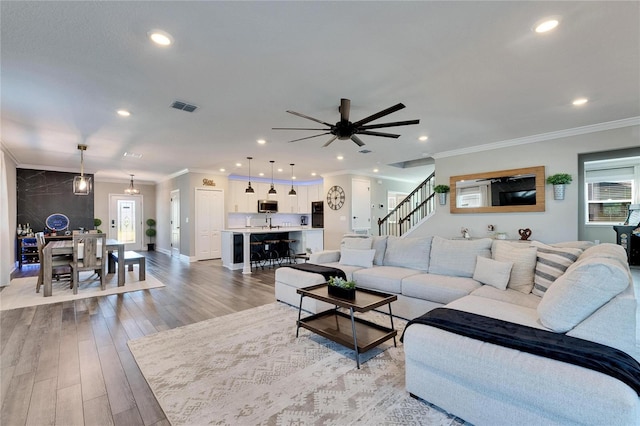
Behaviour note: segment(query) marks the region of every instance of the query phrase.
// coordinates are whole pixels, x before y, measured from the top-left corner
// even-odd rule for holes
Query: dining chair
[[[95,234],[79,234],[73,235],[73,259],[69,264],[71,268],[73,292],[77,294],[80,282],[79,279],[79,272],[84,271],[93,271],[98,273],[101,289],[105,290],[105,283],[107,259],[106,240],[106,234],[101,233]],[[88,279],[84,282],[92,280],[93,276]]]
[[[71,277],[69,263],[72,257],[67,255],[56,255],[52,257],[52,276],[55,276],[59,280],[61,276]],[[44,247],[46,244],[46,240],[43,232],[37,232],[35,235],[38,253],[39,265],[40,263],[36,287],[36,293],[38,293],[43,283],[44,273]]]

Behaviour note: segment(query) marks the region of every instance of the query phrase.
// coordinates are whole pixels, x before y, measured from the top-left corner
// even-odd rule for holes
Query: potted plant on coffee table
[[[148,248],[148,251],[154,251],[155,249],[155,244],[152,239],[156,236],[156,229],[154,228],[156,224],[155,220],[151,218],[149,218],[146,222],[148,228],[145,232],[146,236],[150,237],[149,238],[149,243],[147,244]]]
[[[348,281],[342,278],[338,277],[330,277],[328,284],[328,293],[333,296],[343,299],[350,300],[355,300],[356,284],[354,281]]]
[[[446,205],[446,194],[450,191],[450,187],[448,185],[444,185],[440,184],[441,185],[436,185],[434,188],[434,192],[438,194],[439,200],[439,204],[442,205]]]
[[[553,185],[554,189],[554,200],[564,200],[565,196],[565,185],[572,183],[572,178],[570,174],[562,173],[552,175],[548,176],[546,180],[547,184]]]

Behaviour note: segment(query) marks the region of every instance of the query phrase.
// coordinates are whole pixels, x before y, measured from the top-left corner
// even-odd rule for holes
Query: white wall
[[[532,230],[532,239],[549,243],[578,239],[578,210],[580,206],[577,181],[578,177],[578,154],[632,147],[637,147],[640,140],[640,126],[632,126],[623,128],[603,131],[517,146],[436,159],[436,183],[449,184],[449,176],[543,165],[546,169],[546,176],[557,173],[570,173],[573,177],[575,182],[567,186],[566,197],[563,201],[554,201],[552,186],[546,184],[546,211],[537,213],[451,214],[449,210],[450,196],[446,206],[437,205],[436,214],[426,223],[411,233],[412,237],[435,235],[446,237],[459,237],[461,226],[469,229],[472,237],[482,237],[487,235],[487,225],[492,224],[499,231],[508,233],[508,238],[519,239],[518,229],[527,228]],[[601,242],[615,242],[615,233],[612,228],[607,239],[601,238]]]
[[[109,222],[109,196],[112,194],[123,195],[125,188],[129,186],[129,182],[121,183],[106,182],[94,181],[94,217],[101,219],[103,223],[100,227],[103,232],[108,232]],[[134,182],[136,188],[140,190],[140,193],[143,197],[143,212],[142,216],[143,220],[143,229],[147,230],[146,221],[149,218],[155,218],[156,214],[156,188],[155,184],[139,184]],[[143,245],[147,243],[148,237],[144,237]]]
[[[0,209],[6,209],[8,220],[9,235],[3,235],[0,244],[2,244],[0,251],[2,255],[0,271],[0,277],[1,279],[0,286],[8,285],[10,273],[15,269],[16,261],[16,239],[17,217],[17,196],[16,192],[17,184],[17,168],[12,156],[5,150],[2,144],[0,148],[4,154],[4,162],[7,181],[7,190],[6,199],[3,197],[0,201]]]

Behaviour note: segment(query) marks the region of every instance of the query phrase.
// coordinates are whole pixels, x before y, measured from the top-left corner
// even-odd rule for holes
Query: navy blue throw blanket
[[[337,277],[342,278],[346,280],[346,274],[342,270],[337,268],[314,264],[308,263],[302,263],[300,264],[289,265],[288,267],[312,273],[317,273],[323,275],[326,280],[328,281],[330,277]]]
[[[632,357],[623,351],[601,344],[569,336],[488,317],[467,312],[444,308],[437,308],[420,317],[413,319],[407,324],[405,331],[412,324],[424,324],[471,338],[576,365],[606,374],[623,382],[632,388],[640,397],[640,364]],[[405,338],[403,333],[401,341]]]

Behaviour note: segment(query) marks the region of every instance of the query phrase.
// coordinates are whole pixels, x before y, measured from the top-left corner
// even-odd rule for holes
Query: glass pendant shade
[[[84,176],[84,169],[83,152],[87,149],[87,145],[79,144],[77,147],[81,154],[81,167],[80,176],[75,176],[73,180],[73,191],[74,195],[90,195],[92,188],[92,181],[91,177]]]
[[[275,188],[274,189],[273,176],[273,165],[275,161],[274,160],[270,160],[271,166],[271,184],[268,194],[271,195],[277,194],[277,192]]]
[[[131,177],[130,181],[130,185],[124,190],[125,194],[130,195],[135,195],[140,193],[140,190],[134,187],[133,179],[134,175],[132,174],[129,176]]]
[[[293,168],[294,164],[292,163],[290,164],[291,168],[291,188],[288,194],[290,196],[296,196],[297,194],[293,186],[293,179],[294,177],[293,172]]]
[[[251,176],[250,162],[252,158],[253,157],[245,157],[248,159],[249,169],[249,177],[248,186],[245,190],[246,195],[247,194],[251,194],[255,193],[254,189],[251,186],[251,180],[250,182]]]

